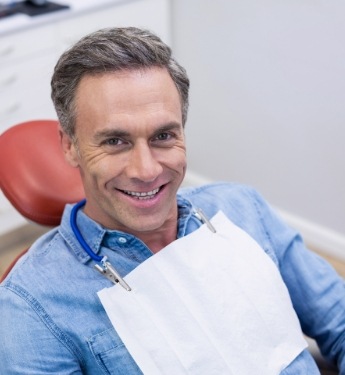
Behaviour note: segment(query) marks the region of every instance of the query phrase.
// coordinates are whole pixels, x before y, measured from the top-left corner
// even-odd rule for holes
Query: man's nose
[[[159,176],[163,169],[161,165],[157,159],[157,152],[156,154],[147,143],[141,143],[134,145],[131,151],[131,156],[128,162],[127,169],[127,173],[129,178],[135,178],[140,180],[144,182],[152,182]]]

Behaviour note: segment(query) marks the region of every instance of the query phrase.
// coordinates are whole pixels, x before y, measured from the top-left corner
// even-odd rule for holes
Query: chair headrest
[[[77,202],[85,196],[79,170],[70,166],[65,160],[60,142],[58,121],[52,120],[38,120],[21,123],[8,129],[0,137],[0,186],[4,194],[18,212],[28,219],[42,225],[54,226],[59,224],[65,204]]]

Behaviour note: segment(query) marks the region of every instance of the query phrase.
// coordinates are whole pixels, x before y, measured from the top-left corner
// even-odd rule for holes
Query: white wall
[[[187,69],[191,79],[191,108],[186,130],[188,147],[189,169],[209,179],[237,181],[253,185],[274,205],[309,224],[345,239],[345,21],[345,1],[338,0],[173,0],[173,47],[176,57]]]

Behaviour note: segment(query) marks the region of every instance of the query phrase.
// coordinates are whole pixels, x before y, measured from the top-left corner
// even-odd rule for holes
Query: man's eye
[[[157,140],[161,141],[170,140],[172,137],[173,136],[169,133],[161,133],[157,135],[156,138]]]
[[[123,144],[123,141],[121,139],[117,138],[110,138],[105,141],[105,144],[108,145],[114,146]]]

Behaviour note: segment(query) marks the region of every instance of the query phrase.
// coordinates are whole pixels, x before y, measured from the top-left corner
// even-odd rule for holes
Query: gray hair
[[[157,36],[150,31],[133,27],[126,28],[106,28],[87,35],[62,54],[55,67],[51,82],[52,91],[51,96],[63,131],[72,138],[75,132],[76,110],[75,99],[79,81],[86,75],[94,75],[117,71],[143,69],[154,67],[166,68],[175,84],[180,96],[182,115],[182,123],[184,127],[187,117],[188,105],[189,80],[184,68],[173,58],[171,49]]]

